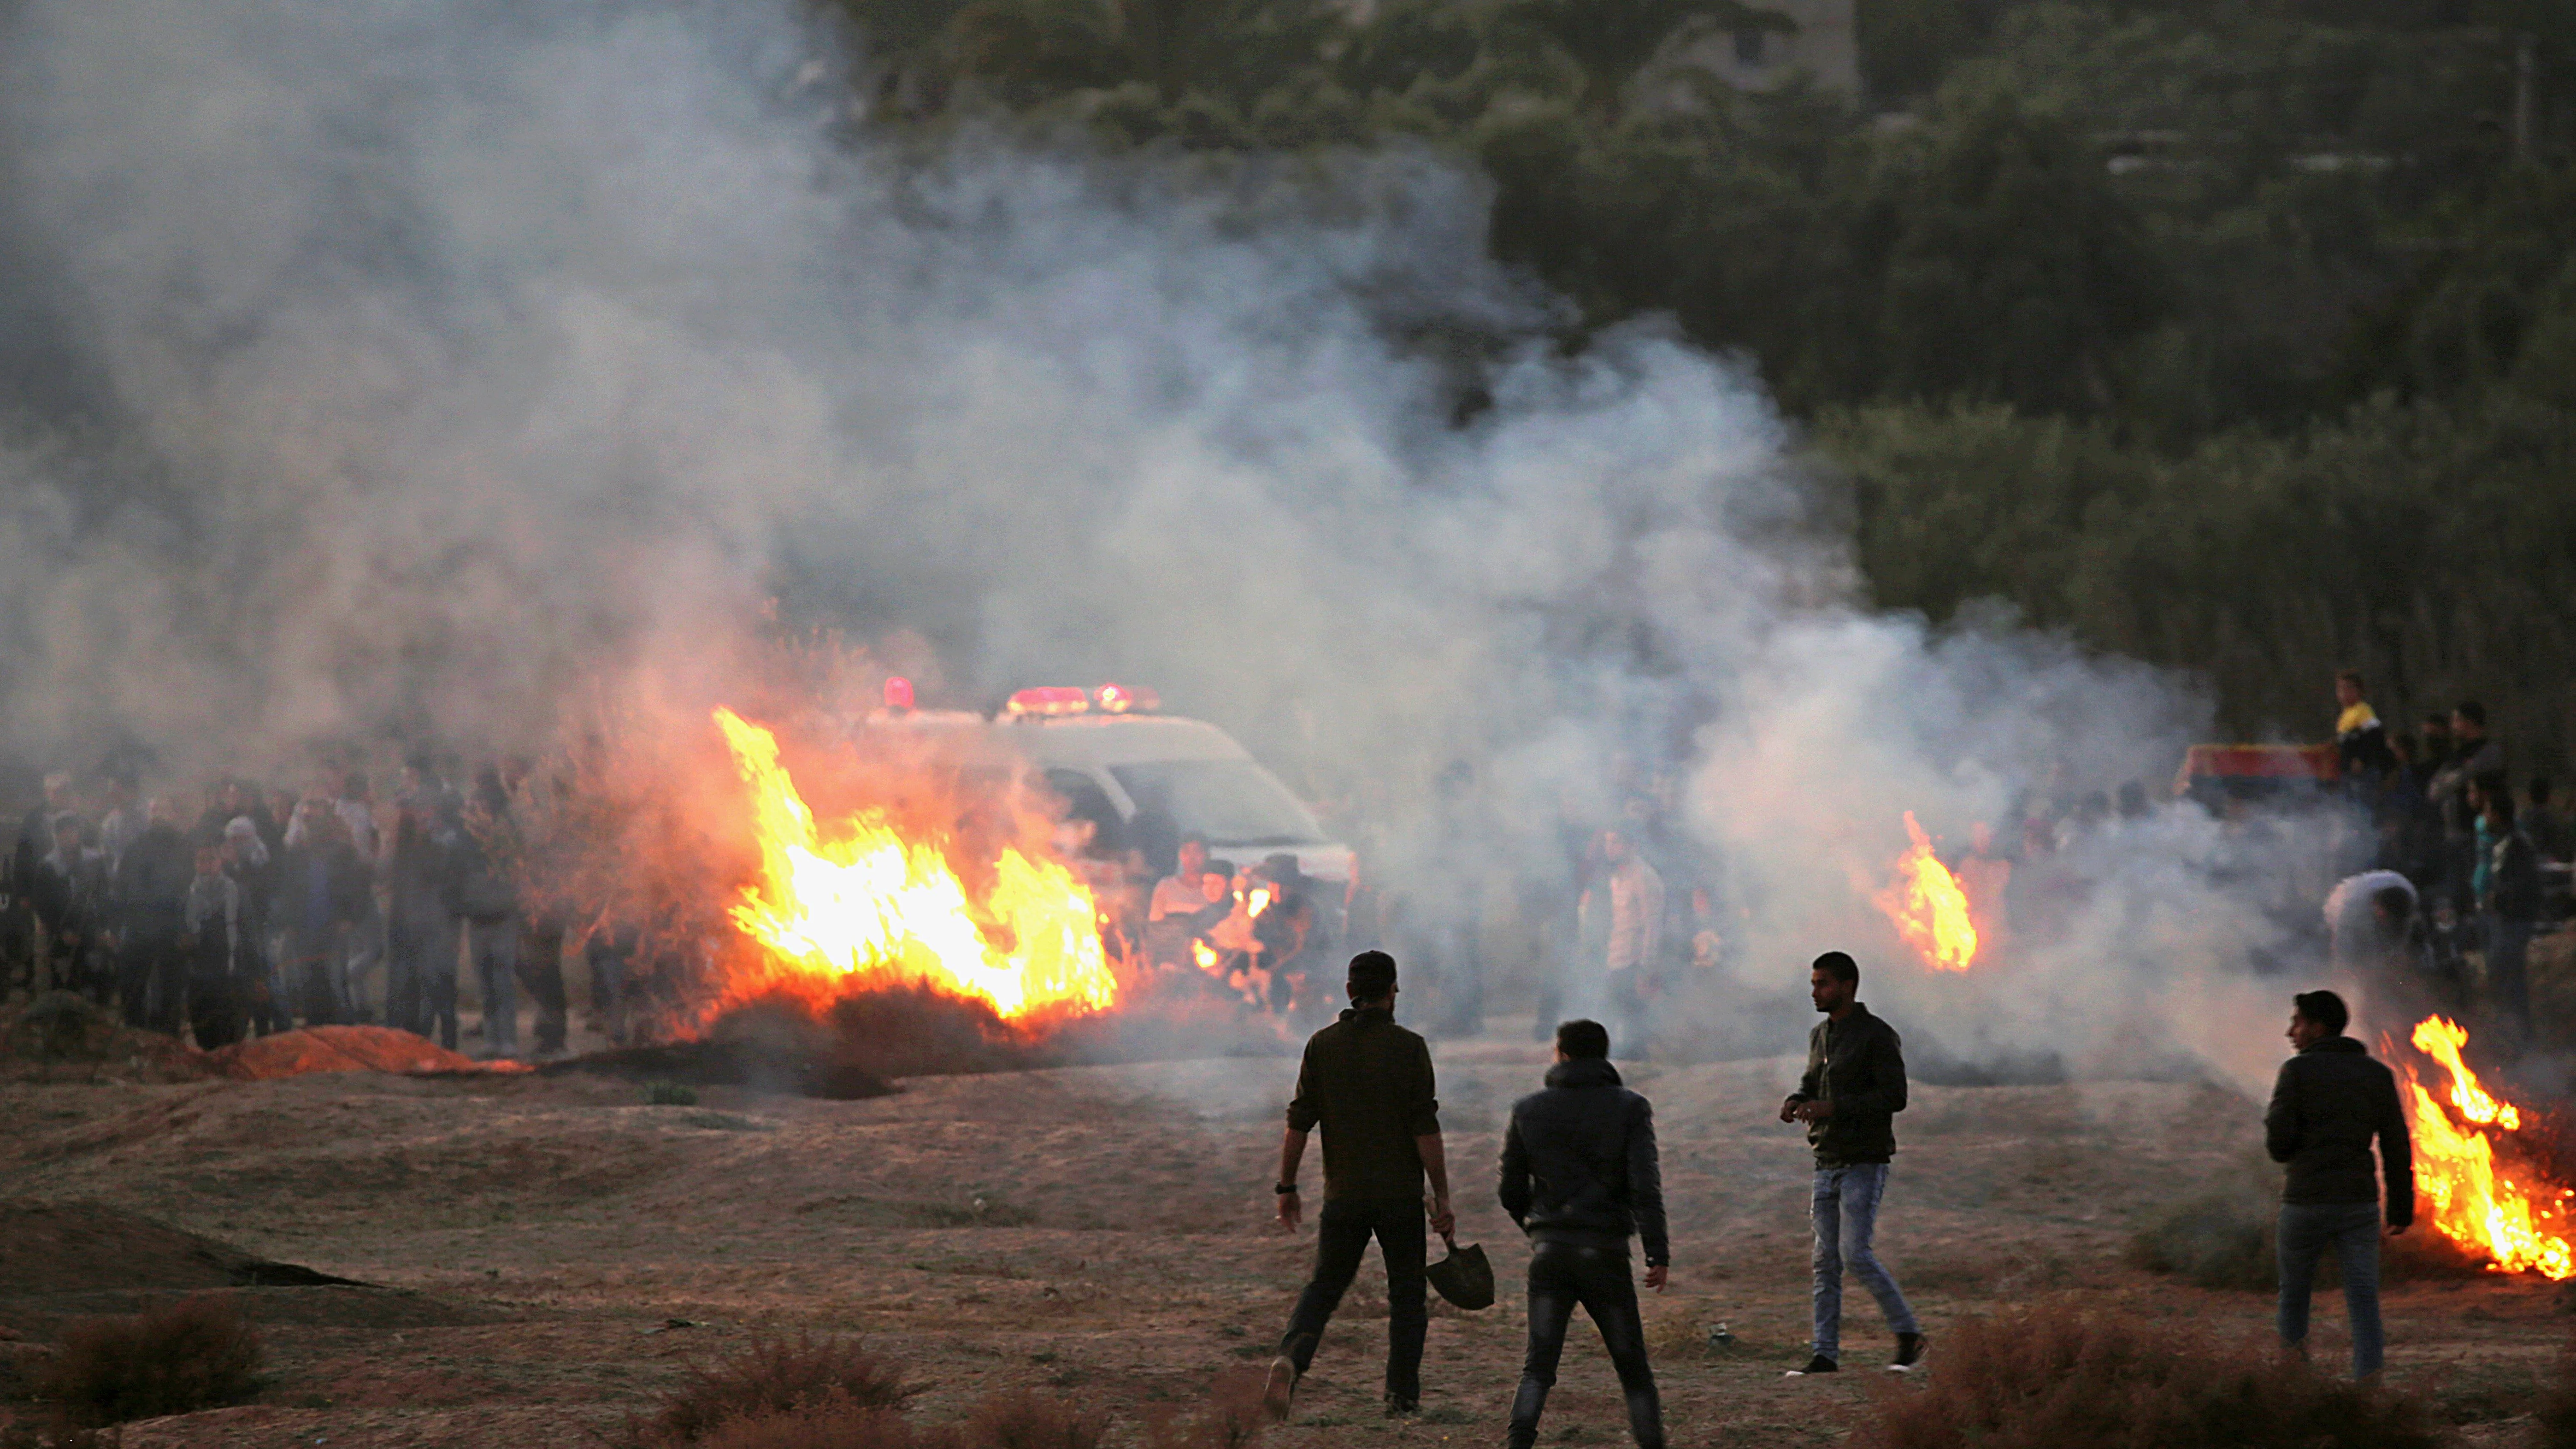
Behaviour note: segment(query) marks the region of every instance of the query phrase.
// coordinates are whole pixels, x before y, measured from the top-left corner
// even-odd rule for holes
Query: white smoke
[[[1417,152],[1239,163],[1085,157],[967,136],[928,159],[850,131],[810,63],[831,49],[781,5],[487,4],[400,0],[26,0],[7,37],[6,134],[31,288],[61,325],[65,375],[96,380],[73,426],[1,456],[0,591],[9,737],[66,758],[109,722],[192,764],[381,730],[499,742],[541,731],[570,679],[626,669],[713,694],[767,597],[925,638],[966,700],[1019,683],[1130,678],[1229,726],[1310,785],[1403,819],[1450,760],[1476,761],[1495,846],[1456,867],[1545,877],[1555,814],[1615,808],[1604,778],[1623,754],[1688,771],[1688,825],[1725,863],[1736,971],[1793,992],[1815,950],[1843,944],[1953,1037],[2098,1053],[2136,1029],[2169,1034],[2190,991],[2235,999],[2237,963],[2270,929],[2208,883],[2217,827],[2176,817],[2129,825],[2085,866],[2064,942],[2009,983],[1922,982],[1866,898],[1903,846],[1903,810],[1953,840],[2026,792],[2163,781],[2207,711],[2176,682],[2002,624],[1947,633],[1868,611],[1781,422],[1745,372],[1640,324],[1560,355],[1549,300],[1483,261],[1484,186],[1453,165]]]

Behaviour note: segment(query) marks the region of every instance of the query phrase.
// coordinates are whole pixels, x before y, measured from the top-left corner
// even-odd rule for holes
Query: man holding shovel
[[[1579,1304],[1595,1322],[1621,1384],[1632,1432],[1639,1449],[1664,1449],[1659,1396],[1651,1373],[1627,1244],[1631,1235],[1643,1239],[1646,1287],[1661,1292],[1667,1279],[1670,1252],[1650,1103],[1624,1086],[1609,1060],[1609,1032],[1598,1022],[1576,1019],[1557,1028],[1556,1063],[1545,1077],[1545,1090],[1521,1099],[1513,1109],[1501,1160],[1500,1203],[1534,1243],[1529,1270],[1528,1342],[1523,1379],[1513,1403],[1507,1438],[1508,1449],[1532,1449],[1573,1311]]]
[[[1354,1277],[1371,1236],[1376,1237],[1388,1280],[1389,1325],[1384,1407],[1388,1416],[1416,1413],[1427,1324],[1424,1178],[1429,1179],[1428,1227],[1446,1237],[1454,1231],[1431,1060],[1424,1038],[1395,1024],[1396,964],[1384,951],[1365,951],[1351,958],[1346,979],[1351,1008],[1308,1041],[1287,1119],[1276,1186],[1278,1223],[1292,1230],[1302,1221],[1297,1176],[1309,1132],[1322,1126],[1325,1185],[1314,1274],[1298,1302],[1265,1386],[1265,1405],[1274,1418],[1286,1419],[1297,1381],[1310,1365],[1325,1326]]]

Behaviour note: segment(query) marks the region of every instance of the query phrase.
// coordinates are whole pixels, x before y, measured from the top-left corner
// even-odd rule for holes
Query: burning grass
[[[88,1428],[215,1407],[247,1399],[258,1389],[262,1347],[256,1331],[231,1303],[211,1295],[193,1295],[140,1314],[77,1320],[66,1330],[58,1351],[35,1376],[32,1392],[73,1426]]]
[[[1883,1394],[1848,1442],[1856,1449],[2151,1449],[2432,1449],[2439,1441],[2419,1403],[2376,1387],[2328,1377],[2264,1340],[2228,1341],[2197,1328],[2048,1307],[1962,1326],[1944,1340],[1938,1367],[1921,1389],[1904,1386]]]

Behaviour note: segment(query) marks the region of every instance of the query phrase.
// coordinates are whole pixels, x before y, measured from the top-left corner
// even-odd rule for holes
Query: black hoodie
[[[1499,1199],[1509,1214],[1535,1240],[1623,1247],[1630,1233],[1642,1238],[1647,1266],[1667,1265],[1669,1253],[1657,1149],[1648,1099],[1625,1088],[1612,1064],[1599,1058],[1558,1062],[1546,1075],[1546,1089],[1521,1099],[1513,1109],[1501,1160]]]
[[[2338,1035],[2304,1048],[2282,1066],[2265,1120],[2267,1148],[2273,1160],[2287,1164],[2283,1201],[2289,1204],[2367,1204],[2381,1197],[2374,1175],[2384,1175],[2387,1187],[2385,1219],[2392,1228],[2412,1224],[2413,1200],[2410,1142],[2391,1071],[2368,1055],[2362,1042]],[[2379,1147],[2379,1174],[2374,1174],[2371,1147],[2375,1137]]]

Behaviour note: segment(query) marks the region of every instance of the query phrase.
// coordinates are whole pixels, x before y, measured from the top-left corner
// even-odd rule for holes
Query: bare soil
[[[908,1079],[896,1096],[833,1102],[711,1086],[694,1106],[648,1106],[635,1082],[579,1073],[419,1076],[341,1071],[264,1081],[0,1081],[0,1336],[41,1343],[70,1314],[117,1311],[192,1289],[234,1294],[267,1335],[270,1377],[257,1403],[128,1427],[126,1447],[570,1445],[616,1429],[695,1359],[734,1351],[770,1327],[860,1332],[929,1383],[916,1412],[946,1419],[998,1387],[1048,1387],[1114,1408],[1127,1421],[1200,1401],[1218,1373],[1266,1361],[1306,1268],[1313,1238],[1268,1227],[1278,1126],[1293,1063],[1239,1058]],[[2269,1328],[2267,1295],[2199,1290],[2127,1265],[2130,1234],[2154,1209],[2256,1170],[2258,1106],[2208,1084],[2084,1083],[1916,1090],[1879,1243],[1933,1335],[1932,1373],[1944,1327],[2050,1296],[2254,1336]],[[1647,1309],[1676,1445],[1786,1446],[1830,1442],[1899,1378],[1876,1371],[1889,1340],[1864,1293],[1847,1295],[1846,1374],[1786,1381],[1807,1339],[1806,1156],[1796,1131],[1773,1118],[1797,1063],[1788,1059],[1627,1069],[1657,1106],[1677,1248],[1673,1287]],[[1517,1375],[1523,1322],[1513,1288],[1525,1253],[1489,1191],[1502,1117],[1543,1070],[1537,1046],[1494,1040],[1436,1046],[1465,1239],[1493,1251],[1504,1300],[1481,1314],[1434,1306],[1422,1417],[1390,1422],[1376,1412],[1385,1295],[1372,1265],[1344,1306],[1278,1444],[1496,1442]],[[2429,1396],[2463,1443],[2514,1444],[2572,1321],[2554,1284],[2491,1274],[2400,1282],[2387,1291],[2392,1382]],[[1624,1443],[1615,1384],[1596,1342],[1579,1325],[1544,1430],[1545,1443]],[[355,1285],[239,1286],[254,1263],[301,1265]],[[2347,1352],[2339,1298],[2320,1295],[2315,1350],[2330,1364]]]

